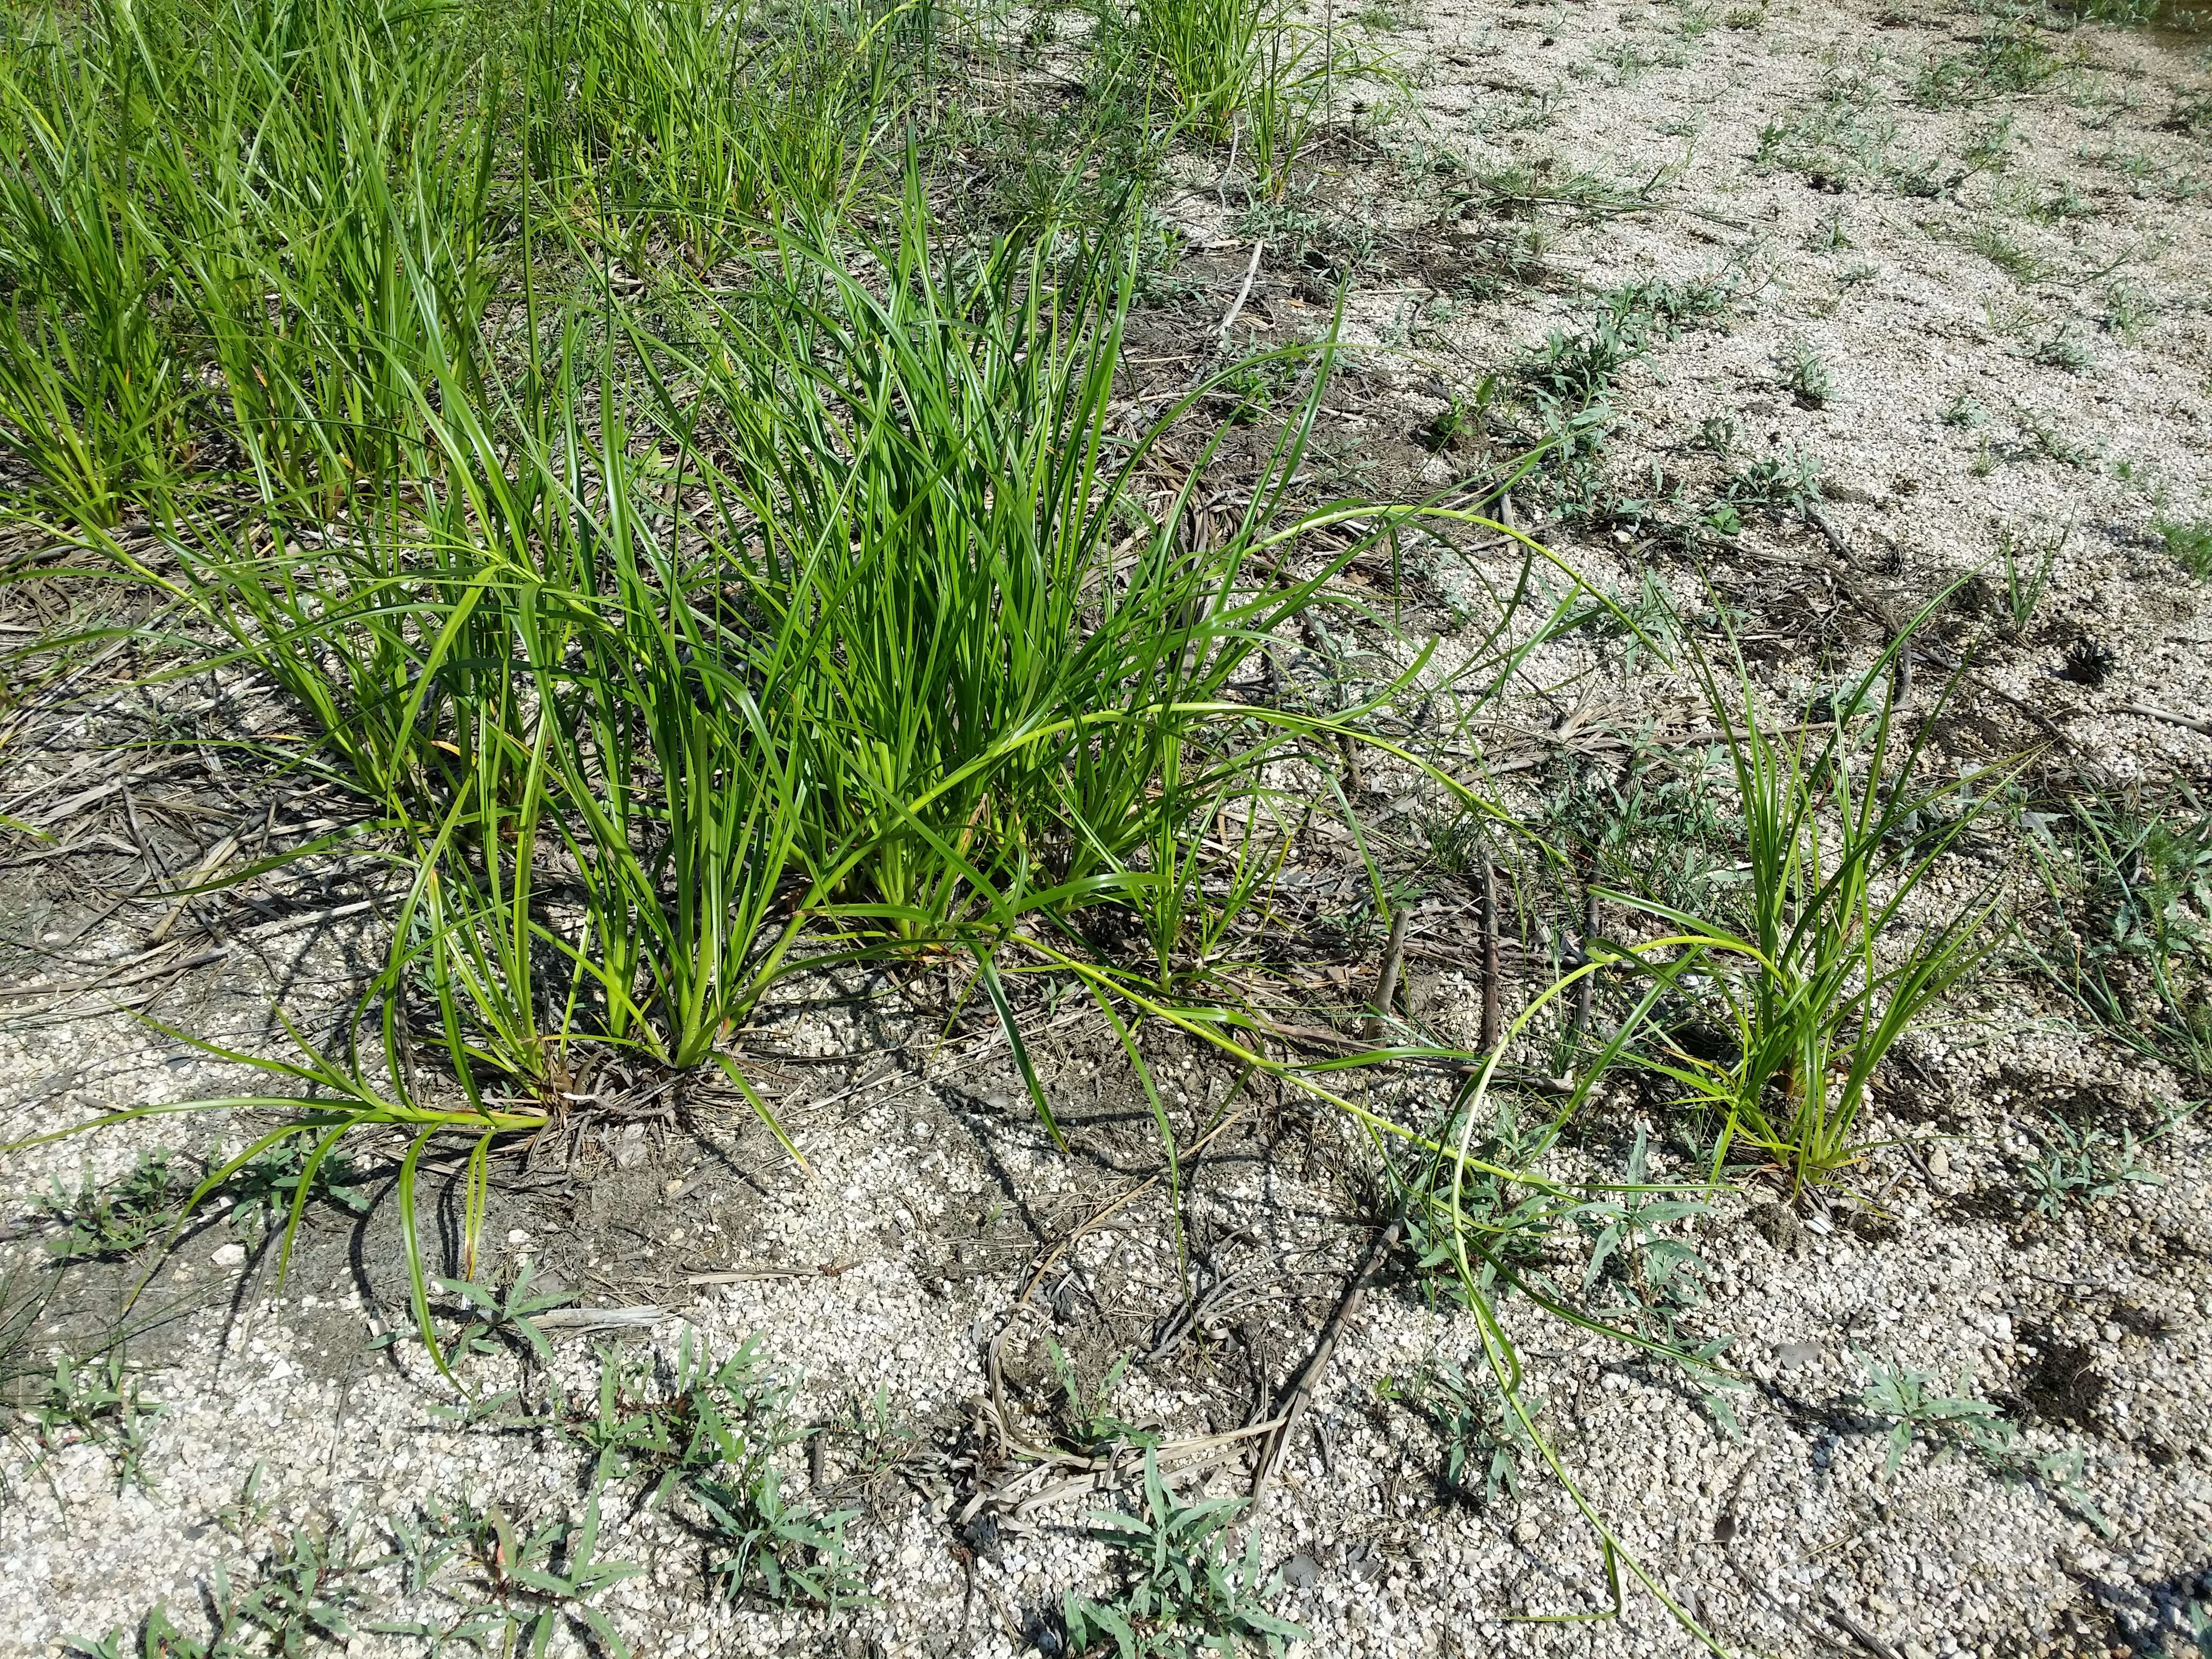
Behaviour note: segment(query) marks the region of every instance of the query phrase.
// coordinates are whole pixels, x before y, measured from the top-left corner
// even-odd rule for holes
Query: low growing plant
[[[139,1378],[118,1352],[100,1359],[77,1361],[64,1356],[24,1409],[40,1449],[49,1455],[83,1443],[96,1445],[110,1455],[122,1485],[150,1485],[144,1462],[149,1422],[166,1410],[161,1401],[143,1398]]]
[[[1888,1421],[1884,1479],[1893,1477],[1915,1440],[1931,1445],[1937,1458],[1955,1451],[1965,1452],[2000,1480],[2032,1480],[2044,1486],[2108,1537],[2112,1529],[2081,1486],[2083,1460],[2079,1451],[2038,1454],[2025,1443],[2018,1428],[1996,1405],[1974,1392],[1972,1364],[1964,1364],[1955,1382],[1938,1373],[1876,1360],[1854,1352],[1870,1379],[1857,1398],[1860,1408]]]
[[[1073,1363],[1054,1339],[1048,1336],[1045,1340],[1062,1401],[1066,1435],[1073,1449],[1086,1455],[1115,1446],[1152,1446],[1159,1443],[1157,1430],[1125,1419],[1110,1407],[1111,1397],[1130,1368],[1131,1356],[1118,1355],[1095,1386],[1085,1386]]]
[[[1459,1365],[1442,1360],[1425,1366],[1407,1377],[1386,1376],[1376,1388],[1379,1397],[1402,1405],[1426,1419],[1443,1441],[1444,1459],[1439,1480],[1443,1488],[1463,1500],[1486,1507],[1518,1498],[1522,1459],[1534,1455],[1527,1430],[1498,1394],[1494,1380],[1479,1372],[1473,1378]],[[1543,1401],[1526,1394],[1520,1403],[1532,1419],[1542,1414]]]
[[[569,1433],[598,1455],[593,1485],[636,1479],[642,1483],[642,1502],[667,1508],[699,1535],[709,1553],[708,1574],[732,1598],[750,1594],[778,1606],[809,1602],[833,1609],[865,1598],[865,1587],[844,1543],[843,1528],[854,1511],[825,1512],[787,1498],[775,1456],[805,1437],[788,1416],[789,1385],[768,1370],[756,1339],[718,1363],[687,1328],[665,1384],[613,1353],[603,1353],[596,1416],[572,1418]]]
[[[2212,812],[2184,788],[2163,799],[2082,792],[2061,812],[2036,815],[2028,844],[2057,913],[2057,925],[2045,939],[2027,938],[2027,949],[2066,994],[2116,1039],[2198,1081],[2212,1074]]]
[[[2053,1115],[2046,1124],[2028,1123],[2027,1131],[2040,1144],[2041,1156],[2022,1162],[2018,1175],[2042,1214],[2056,1217],[2069,1203],[2085,1204],[2117,1195],[2130,1184],[2160,1185],[2160,1178],[2139,1163],[2137,1145],[2131,1131],[2124,1128],[2118,1139],[2096,1128],[2076,1129]]]
[[[1833,393],[1833,380],[1828,367],[1809,342],[1801,337],[1792,339],[1784,350],[1780,366],[1781,384],[1802,406],[1817,409],[1824,407]]]
[[[40,1203],[47,1218],[62,1231],[46,1243],[50,1253],[70,1261],[131,1254],[173,1225],[194,1183],[173,1154],[162,1149],[140,1155],[131,1170],[117,1182],[101,1187],[83,1175],[74,1194],[64,1191],[58,1177]]]
[[[2152,527],[2171,556],[2188,574],[2203,579],[2212,579],[2212,520],[2185,520],[2160,517]]]
[[[1194,1659],[1202,1653],[1225,1656],[1253,1646],[1279,1659],[1291,1642],[1310,1639],[1305,1629],[1268,1611],[1280,1583],[1262,1566],[1259,1528],[1251,1529],[1242,1557],[1230,1554],[1228,1533],[1246,1505],[1242,1498],[1204,1498],[1186,1504],[1171,1492],[1159,1473],[1155,1452],[1146,1449],[1140,1516],[1096,1511],[1091,1517],[1093,1534],[1109,1544],[1127,1578],[1112,1600],[1102,1602],[1071,1593],[1062,1601],[1069,1654],[1080,1655],[1109,1644],[1116,1659]]]

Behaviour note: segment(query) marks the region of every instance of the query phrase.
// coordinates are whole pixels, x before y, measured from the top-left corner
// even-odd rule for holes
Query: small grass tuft
[[[1628,894],[1607,895],[1674,926],[1692,945],[1670,966],[1644,964],[1708,1020],[1706,1033],[1661,1031],[1642,1062],[1684,1087],[1684,1102],[1713,1111],[1722,1123],[1715,1168],[1739,1138],[1773,1161],[1797,1188],[1829,1179],[1863,1155],[1854,1131],[1875,1073],[1896,1042],[1992,949],[1993,889],[1948,903],[1936,920],[1908,929],[1900,910],[1926,884],[1937,859],[1986,808],[1989,798],[1972,780],[1917,780],[1931,721],[1903,743],[1890,687],[1896,644],[1793,737],[1764,720],[1741,664],[1729,690],[1702,656],[1695,663],[1714,724],[1723,732],[1748,860],[1739,901],[1747,922],[1741,928]]]
[[[2212,520],[2185,520],[2161,517],[2153,522],[2153,531],[2164,545],[2166,551],[2186,573],[2197,578],[2212,579]]]

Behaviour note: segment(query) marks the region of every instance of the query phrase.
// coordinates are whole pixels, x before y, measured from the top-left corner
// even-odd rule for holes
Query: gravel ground
[[[1826,463],[1827,524],[1753,524],[1709,571],[1659,559],[1637,526],[1561,529],[1557,544],[1593,580],[1626,593],[1646,572],[1693,606],[1707,575],[1739,605],[1762,679],[1778,696],[1819,685],[1884,609],[2055,543],[2038,617],[1977,667],[1984,756],[2036,739],[2106,783],[2210,775],[2212,614],[2157,541],[2155,522],[2204,520],[2212,454],[2212,152],[2176,113],[2207,80],[2190,37],[2091,27],[2052,39],[2063,64],[2038,88],[1927,112],[1907,96],[1925,64],[1972,53],[1993,20],[1938,8],[1436,5],[1391,29],[1415,106],[1328,211],[1408,226],[1431,208],[1396,186],[1407,154],[1455,153],[1461,175],[1521,165],[1541,197],[1585,173],[1660,185],[1633,210],[1530,210],[1546,279],[1498,297],[1414,276],[1362,283],[1347,310],[1360,406],[1333,412],[1328,443],[1441,488],[1455,469],[1410,436],[1487,373],[1621,282],[1728,277],[1726,326],[1688,329],[1626,371],[1611,465],[1692,488],[1751,457],[1812,452]],[[0,1523],[0,1655],[47,1655],[167,1606],[180,1623],[304,1528],[385,1553],[392,1528],[441,1498],[536,1522],[577,1514],[593,1455],[545,1425],[560,1398],[589,1415],[605,1350],[667,1370],[687,1341],[726,1356],[750,1336],[793,1386],[793,1421],[844,1423],[857,1402],[890,1428],[787,1452],[791,1485],[836,1494],[871,1600],[829,1619],[709,1600],[700,1541],[628,1484],[606,1497],[599,1555],[641,1568],[592,1601],[639,1654],[1048,1654],[1062,1593],[1115,1582],[1079,1495],[1030,1509],[969,1512],[992,1443],[990,1353],[1023,1424],[1048,1414],[1056,1340],[1084,1377],[1157,1347],[1184,1294],[1171,1207],[1112,1037],[1067,1015],[1036,1045],[1074,1152],[1058,1152],[1032,1120],[1002,1042],[972,1023],[939,1048],[929,1006],[871,984],[805,987],[756,1034],[767,1086],[814,1171],[802,1174],[732,1098],[698,1097],[683,1123],[606,1133],[494,1198],[480,1279],[521,1267],[592,1308],[653,1309],[633,1328],[556,1331],[549,1367],[489,1352],[463,1368],[478,1398],[522,1397],[461,1417],[416,1346],[378,1342],[407,1317],[391,1209],[315,1215],[280,1299],[262,1234],[213,1215],[167,1256],[74,1269],[40,1315],[40,1342],[125,1326],[148,1398],[143,1485],[121,1480],[112,1436],[40,1458],[27,1435],[9,1445]],[[1883,1097],[1863,1178],[1875,1206],[1788,1206],[1772,1188],[1723,1194],[1676,1231],[1704,1259],[1709,1292],[1682,1323],[1739,1374],[1716,1408],[1681,1370],[1507,1299],[1503,1314],[1571,1487],[1522,1454],[1515,1491],[1446,1492],[1442,1437],[1398,1384],[1480,1352],[1474,1319],[1396,1257],[1345,1332],[1257,1527],[1310,1654],[1690,1654],[1698,1642],[1632,1581],[1620,1618],[1571,1623],[1611,1605],[1601,1526],[1728,1652],[1888,1656],[2191,1653],[2190,1604],[2212,1605],[2212,1146],[2173,1075],[2064,1020],[2025,975],[1992,971],[1913,1044],[1911,1084]],[[1180,1222],[1224,1298],[1112,1394],[1114,1412],[1172,1442],[1237,1431],[1281,1394],[1374,1237],[1347,1124],[1291,1098],[1260,1100],[1185,1175]],[[141,1022],[63,1008],[0,1030],[10,1137],[238,1086],[238,1074]],[[265,1042],[272,995],[309,1023],[374,953],[366,890],[335,886],[297,918],[257,923],[223,963],[165,979],[144,1010],[189,1030]],[[2046,1216],[2019,1199],[2026,1133],[2055,1102],[2142,1140],[2146,1181]],[[2018,1430],[2000,1456],[1913,1438],[1892,1468],[1888,1420],[1860,1402],[1879,1365],[1934,1374]],[[209,1148],[214,1124],[160,1115],[8,1159],[9,1214],[59,1180],[118,1178],[147,1146]],[[458,1613],[393,1565],[362,1570],[349,1652],[422,1652],[422,1642],[368,1626]],[[1414,1003],[1438,1034],[1473,1043],[1480,998],[1462,935],[1415,975]],[[1194,248],[1241,270],[1249,228],[1212,194],[1184,193],[1164,208]],[[1173,1109],[1198,1119],[1234,1082],[1203,1054],[1161,1048]],[[1613,708],[1680,722],[1685,688],[1613,667]],[[1243,319],[1262,338],[1311,323],[1271,266]],[[1617,1177],[1633,1103],[1557,1173]],[[1801,341],[1832,376],[1821,407],[1792,398],[1783,370]],[[1372,1101],[1404,1121],[1437,1109],[1438,1085],[1407,1080]],[[122,961],[160,910],[138,904],[99,934]],[[2057,678],[2084,636],[2112,656],[2100,685]],[[1613,661],[1587,641],[1540,658],[1540,680]],[[30,892],[11,931],[26,939],[71,902]],[[1185,1490],[1243,1493],[1249,1467],[1230,1455]],[[1733,459],[1698,441],[1714,417],[1735,421]],[[1652,1177],[1696,1172],[1661,1134]]]

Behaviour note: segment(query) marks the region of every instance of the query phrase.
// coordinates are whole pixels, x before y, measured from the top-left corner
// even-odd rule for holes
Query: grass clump
[[[2212,520],[2187,520],[2160,517],[2151,526],[2168,553],[2187,574],[2202,579],[2212,579]]]
[[[1148,64],[1184,128],[1211,144],[1237,143],[1265,196],[1279,200],[1289,188],[1294,167],[1315,141],[1330,114],[1338,80],[1390,79],[1383,62],[1362,53],[1353,40],[1305,21],[1301,9],[1279,0],[1138,0],[1126,27],[1137,60]]]
[[[2036,616],[2057,559],[2071,535],[2073,526],[2071,520],[2059,534],[2044,541],[2039,551],[2023,560],[2016,532],[2008,526],[1999,533],[1999,550],[2004,573],[2002,596],[2005,617],[2014,634],[2025,632]]]
[[[21,163],[0,188],[0,266],[9,295],[0,325],[0,446],[21,467],[15,505],[94,538],[133,514],[162,524],[239,490],[332,514],[427,464],[441,375],[479,395],[492,359],[513,356],[546,291],[613,263],[656,282],[665,266],[701,271],[762,240],[763,227],[833,216],[854,200],[884,111],[893,31],[807,3],[770,16],[687,0],[598,0],[517,17],[476,0],[427,12],[383,0],[308,0],[282,9],[154,0],[46,15],[0,48],[0,131]]]
[[[1951,781],[1923,788],[1914,782],[1928,726],[1905,738],[1887,689],[1896,647],[1793,736],[1777,731],[1759,715],[1748,679],[1739,672],[1730,690],[1701,659],[1697,670],[1727,755],[1747,864],[1727,920],[1714,920],[1625,893],[1613,897],[1673,925],[1696,945],[1670,967],[1652,969],[1711,1026],[1680,1028],[1644,1060],[1720,1120],[1715,1167],[1738,1138],[1772,1161],[1796,1189],[1831,1178],[1861,1156],[1854,1132],[1874,1074],[1897,1041],[1991,949],[1992,895],[1975,895],[1905,942],[1895,938],[1903,912],[1942,854],[1985,808],[1986,799]]]
[[[644,276],[671,253],[702,273],[757,240],[761,225],[819,222],[844,211],[860,188],[874,128],[890,101],[895,12],[859,25],[817,3],[765,11],[711,7],[698,0],[589,0],[548,11],[524,70],[533,97],[526,143],[550,197],[584,240]]]
[[[868,250],[879,286],[839,252],[793,233],[750,258],[750,285],[688,293],[677,326],[651,333],[632,320],[593,341],[580,316],[549,328],[520,378],[479,382],[452,356],[416,410],[434,437],[437,462],[355,514],[341,543],[281,501],[230,533],[176,538],[179,578],[150,573],[292,696],[325,738],[328,773],[392,826],[409,871],[387,959],[347,1050],[252,1064],[325,1096],[200,1182],[196,1204],[282,1149],[296,1162],[285,1241],[346,1134],[389,1125],[412,1137],[398,1183],[425,1333],[428,1282],[412,1240],[416,1164],[440,1133],[474,1139],[460,1278],[470,1279],[489,1146],[543,1127],[586,1069],[620,1052],[679,1075],[710,1065],[782,1133],[719,1042],[782,977],[816,965],[959,947],[1005,1016],[992,955],[1018,924],[1046,951],[1092,951],[1087,929],[1103,909],[1129,918],[1156,989],[1205,982],[1227,918],[1257,890],[1186,854],[1234,805],[1249,875],[1265,868],[1267,761],[1345,717],[1270,709],[1229,694],[1267,638],[1395,521],[1387,512],[1286,509],[1328,359],[1327,346],[1266,361],[1304,368],[1303,394],[1274,425],[1243,510],[1193,552],[1185,526],[1217,434],[1180,492],[1155,509],[1137,488],[1155,445],[1210,382],[1131,440],[1110,434],[1110,389],[1135,275],[1128,245],[1108,237],[1074,250],[1003,239],[978,259],[936,255],[913,177],[896,240]],[[1358,519],[1364,526],[1305,577],[1263,580],[1304,535]],[[540,882],[552,849],[574,873],[557,915]],[[642,396],[626,416],[591,390],[627,376]]]

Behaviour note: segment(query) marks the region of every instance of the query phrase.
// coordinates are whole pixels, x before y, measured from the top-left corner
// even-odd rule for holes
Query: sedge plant
[[[313,497],[282,497],[223,533],[177,532],[170,589],[229,635],[228,659],[259,667],[294,697],[405,874],[387,963],[350,1037],[263,1066],[314,1096],[240,1156],[303,1136],[309,1170],[356,1132],[405,1136],[399,1194],[422,1328],[428,1271],[412,1231],[416,1168],[437,1137],[465,1142],[461,1277],[470,1276],[491,1154],[558,1124],[580,1045],[685,1076],[705,1066],[742,1091],[780,1135],[729,1042],[780,981],[814,965],[963,951],[984,969],[1018,926],[1090,957],[1089,914],[1137,911],[1164,990],[1224,938],[1219,909],[1251,907],[1281,839],[1263,835],[1260,769],[1297,743],[1336,742],[1364,710],[1304,714],[1234,694],[1267,641],[1408,511],[1340,502],[1301,514],[1285,505],[1321,397],[1321,373],[1270,448],[1245,511],[1205,538],[1190,532],[1204,461],[1163,507],[1139,494],[1148,455],[1206,387],[1130,440],[1114,434],[1113,378],[1135,272],[1127,245],[1105,240],[1066,260],[1040,244],[1002,243],[978,262],[939,256],[912,177],[897,240],[871,248],[872,280],[824,238],[775,231],[740,298],[697,289],[680,333],[660,338],[617,310],[532,331],[532,362],[515,380],[482,380],[424,261],[402,271],[416,313],[404,374],[429,465],[354,501],[313,561],[297,556]],[[1226,894],[1184,840],[1210,834],[1245,842]],[[1351,527],[1296,576],[1285,561],[1316,530]],[[649,394],[633,416],[605,392],[628,377]]]
[[[1783,1171],[1794,1192],[1827,1181],[1855,1164],[1866,1150],[1856,1125],[1870,1103],[1874,1076],[1895,1044],[1988,955],[1997,895],[1986,886],[1960,901],[1937,902],[1931,872],[1988,805],[1982,776],[1929,781],[1919,775],[1932,718],[1912,721],[1891,695],[1899,640],[1844,692],[1798,727],[1780,726],[1763,714],[1741,661],[1726,679],[1702,656],[1692,664],[1729,761],[1745,856],[1738,915],[1696,916],[1649,899],[1610,891],[1603,896],[1656,918],[1700,943],[1669,965],[1649,964],[1720,1039],[1686,1041],[1662,1032],[1643,1060],[1722,1121],[1715,1152],[1716,1179],[1735,1141],[1745,1142]]]
[[[1303,21],[1284,0],[1139,0],[1131,27],[1138,56],[1152,64],[1180,126],[1210,144],[1237,145],[1247,159],[1264,195],[1279,198],[1290,186],[1292,168],[1331,117],[1330,101],[1338,78],[1393,78],[1385,64],[1365,58],[1332,29]]]

